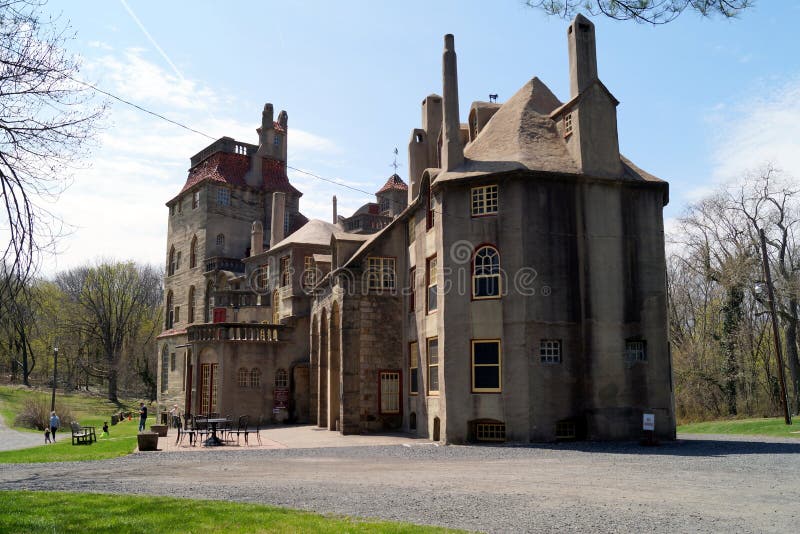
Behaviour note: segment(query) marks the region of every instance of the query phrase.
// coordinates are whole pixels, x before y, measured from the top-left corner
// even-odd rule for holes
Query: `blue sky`
[[[462,121],[471,102],[497,92],[502,103],[536,75],[562,100],[568,99],[567,21],[525,7],[522,0],[416,2],[249,2],[83,1],[51,0],[47,9],[69,22],[76,35],[69,47],[83,58],[82,77],[109,91],[216,137],[227,135],[255,144],[262,105],[268,101],[289,113],[289,164],[367,191],[376,191],[392,172],[393,148],[401,150],[399,174],[407,180],[407,144],[411,129],[420,125],[420,102],[425,95],[441,91],[441,56],[444,33],[456,35]],[[772,160],[789,175],[800,177],[800,58],[795,20],[800,16],[800,2],[762,0],[736,20],[702,19],[689,11],[668,25],[655,27],[595,17],[599,77],[619,100],[618,119],[621,151],[639,166],[671,183],[671,203],[665,210],[668,227],[687,205],[720,184]],[[186,179],[189,157],[211,142],[113,101],[98,145],[52,209],[73,226],[73,233],[62,241],[59,257],[47,259],[46,274],[98,257],[164,262],[166,251],[167,200],[178,192]],[[330,219],[330,196],[339,196],[340,213],[347,214],[371,197],[307,177],[290,173],[293,183],[304,192],[300,210],[312,217]]]

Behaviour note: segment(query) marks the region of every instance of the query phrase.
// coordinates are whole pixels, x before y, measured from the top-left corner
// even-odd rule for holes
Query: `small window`
[[[367,257],[367,269],[368,289],[381,291],[385,290],[390,291],[394,291],[395,287],[395,258],[371,257]]]
[[[379,211],[382,215],[390,211],[390,200],[388,197],[382,196],[378,197],[379,203]]]
[[[280,257],[279,264],[280,280],[280,284],[282,287],[289,286],[291,283],[290,260],[289,256]]]
[[[275,377],[275,388],[288,388],[288,372],[284,369],[277,369]]]
[[[222,206],[230,206],[230,189],[223,187],[217,187],[217,205]]]
[[[478,299],[486,299],[499,298],[501,295],[501,278],[499,260],[499,252],[492,246],[483,246],[476,251],[473,261],[473,298]]]
[[[426,229],[429,230],[434,227],[435,221],[435,198],[431,188],[429,187],[427,198],[427,202],[428,204],[427,208],[426,225]]]
[[[437,300],[438,296],[437,289],[437,259],[435,256],[427,260],[426,276],[427,292],[426,297],[427,305],[426,307],[428,314],[436,310],[438,305]]]
[[[480,216],[497,214],[498,210],[498,185],[490,185],[488,186],[476,187],[471,189],[471,214],[473,217]]]
[[[556,423],[555,436],[557,440],[571,440],[575,439],[577,435],[576,430],[576,425],[574,421],[559,421]]]
[[[170,289],[167,294],[165,307],[166,311],[165,316],[165,329],[169,330],[173,327],[174,321],[173,298],[173,293]]]
[[[415,309],[416,293],[416,269],[412,268],[409,272],[409,282],[408,305],[408,311],[412,313]]]
[[[192,237],[190,248],[190,268],[195,268],[197,264],[197,256],[196,252],[197,246],[197,239],[196,235]]]
[[[165,345],[162,351],[161,370],[161,392],[163,393],[168,390],[169,366],[169,354],[166,346]]]
[[[564,125],[564,137],[570,136],[573,132],[573,116],[572,111],[564,115],[563,123]]]
[[[273,143],[275,147],[279,147],[281,144],[281,136],[276,134],[274,137]]]
[[[188,293],[187,303],[188,307],[187,312],[187,323],[194,323],[195,311],[195,286],[190,286]]]
[[[249,385],[249,373],[248,368],[242,367],[238,369],[237,376],[237,384],[239,388],[247,388]]]
[[[427,375],[428,383],[428,395],[438,395],[439,389],[439,370],[438,338],[431,338],[427,340],[427,363],[428,371]]]
[[[250,372],[250,388],[260,388],[261,376],[261,370],[258,368],[252,368]]]
[[[380,373],[380,414],[400,414],[400,371],[384,371]]]
[[[311,288],[315,285],[316,281],[316,272],[314,263],[313,256],[304,256],[304,265],[302,283],[305,288]]]
[[[173,245],[170,249],[168,257],[168,275],[174,275],[176,271],[176,253],[175,248]]]
[[[561,341],[552,339],[544,339],[540,341],[540,363],[557,364],[562,362],[561,347]]]
[[[419,360],[419,351],[417,342],[412,342],[409,346],[409,376],[410,380],[409,393],[412,395],[418,395],[418,382]]]
[[[476,441],[506,441],[506,431],[504,423],[496,423],[476,423]]]
[[[476,393],[497,392],[501,392],[501,353],[499,340],[477,340],[472,342],[472,392]]]
[[[219,233],[216,237],[216,245],[221,249],[223,249],[225,245],[225,238],[224,234]]]
[[[627,340],[625,348],[625,361],[630,363],[637,362],[647,362],[646,342],[642,340]]]
[[[408,240],[409,245],[415,242],[415,234],[416,236],[415,227],[415,221],[412,219],[410,219],[407,224]]]
[[[175,268],[176,272],[180,267],[181,259],[181,251],[178,251],[176,255]]]
[[[192,201],[192,209],[196,209],[199,207],[200,201],[200,192],[196,190],[193,194]]]
[[[180,322],[180,306],[175,306],[174,311],[174,322],[176,323]]]

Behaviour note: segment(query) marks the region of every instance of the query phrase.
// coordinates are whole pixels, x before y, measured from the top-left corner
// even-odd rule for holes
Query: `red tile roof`
[[[276,121],[273,122],[273,127],[275,131],[282,133],[286,133],[286,131],[280,123]],[[263,128],[259,127],[256,129],[257,133],[261,134],[262,129]]]
[[[185,185],[181,190],[181,194],[198,184],[206,181],[229,184],[234,186],[247,187],[245,177],[250,167],[250,159],[247,155],[222,152],[217,152],[191,169]],[[295,188],[290,184],[286,171],[286,163],[278,160],[263,158],[262,171],[262,189],[272,192],[277,191],[301,195],[300,191]]]
[[[408,191],[408,185],[396,174],[392,174],[384,185],[376,194],[379,194],[389,190],[395,190]]]

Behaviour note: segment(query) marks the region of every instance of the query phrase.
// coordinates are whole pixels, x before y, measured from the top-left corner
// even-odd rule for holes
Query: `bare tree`
[[[71,37],[57,20],[46,18],[40,12],[45,0],[0,0],[0,198],[2,202],[0,220],[0,241],[3,267],[14,276],[0,278],[0,285],[12,280],[12,285],[0,289],[0,298],[14,298],[35,271],[40,253],[51,245],[62,229],[58,219],[51,214],[44,204],[61,193],[69,182],[68,171],[84,153],[105,107],[105,103],[93,104],[93,92],[78,80],[79,63],[64,47]]]
[[[117,402],[119,363],[126,343],[134,338],[145,323],[157,324],[162,295],[161,282],[161,273],[151,266],[138,265],[132,262],[118,263],[105,262],[91,267],[79,267],[58,275],[56,282],[75,306],[66,321],[70,328],[81,333],[102,351],[102,359],[92,371],[93,375],[105,377],[108,382],[108,399]]]
[[[693,10],[704,17],[719,15],[728,18],[736,17],[744,10],[754,5],[754,0],[525,0],[528,6],[541,9],[547,13],[565,18],[571,18],[579,12],[584,11],[592,15],[603,15],[618,20],[632,20],[640,23],[659,24],[664,24],[672,21],[687,9]]]

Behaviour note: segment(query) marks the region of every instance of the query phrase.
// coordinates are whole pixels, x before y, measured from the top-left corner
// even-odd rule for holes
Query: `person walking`
[[[57,442],[56,441],[56,432],[60,427],[60,418],[57,416],[55,411],[52,411],[49,422],[51,438],[53,443]]]
[[[139,427],[139,432],[143,432],[145,429],[145,423],[147,416],[147,408],[144,403],[145,402],[140,402],[139,414],[140,418]]]

